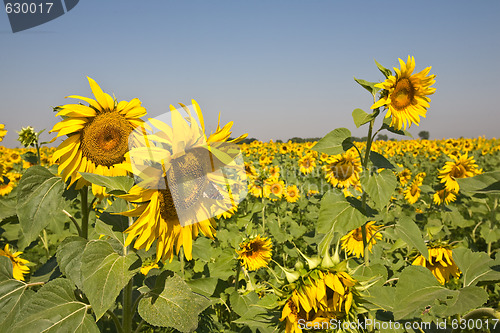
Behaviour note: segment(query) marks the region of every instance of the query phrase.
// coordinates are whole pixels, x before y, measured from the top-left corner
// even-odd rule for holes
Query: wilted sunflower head
[[[341,238],[342,248],[349,254],[355,255],[357,258],[364,257],[364,251],[362,231],[361,227],[349,231],[349,233]],[[371,253],[373,245],[378,241],[382,239],[382,235],[380,233],[376,233],[380,226],[375,226],[375,221],[371,221],[365,224],[367,247]]]
[[[5,244],[4,250],[0,249],[0,256],[4,256],[10,259],[12,263],[13,267],[13,275],[14,279],[22,281],[24,281],[24,275],[28,274],[29,272],[29,268],[25,265],[29,263],[29,261],[21,258],[18,256],[23,253],[22,252],[18,252],[12,253],[9,248],[9,244]]]
[[[295,287],[284,305],[280,321],[286,321],[286,325],[285,332],[302,332],[299,328],[299,323],[304,322],[319,323],[328,322],[332,319],[352,321],[356,316],[356,309],[360,300],[358,292],[356,289],[357,281],[345,272],[332,272],[327,270],[315,269],[299,280],[295,283]]]
[[[122,176],[127,174],[127,170],[131,167],[125,157],[128,150],[128,139],[133,129],[144,122],[139,118],[147,113],[145,108],[141,107],[141,102],[136,98],[128,102],[124,101],[118,102],[109,95],[103,92],[97,83],[93,79],[88,78],[89,83],[95,99],[73,95],[66,98],[76,98],[88,103],[88,106],[80,104],[69,104],[56,108],[58,112],[55,116],[62,116],[63,120],[56,124],[50,132],[58,132],[57,137],[68,136],[59,146],[52,159],[60,164],[58,171],[65,181],[71,179],[70,185],[77,181],[76,188],[90,184],[81,177],[80,172],[88,172],[106,176]],[[93,194],[100,195],[105,195],[103,187],[92,184]]]
[[[446,281],[447,282],[453,277],[460,277],[461,272],[458,267],[455,263],[452,257],[452,249],[448,246],[436,246],[428,248],[429,262],[421,255],[416,258],[411,265],[419,265],[428,268],[440,283],[444,285]]]
[[[383,82],[375,85],[378,88],[384,89],[380,99],[370,107],[373,109],[385,106],[388,110],[386,118],[392,116],[391,122],[391,126],[399,130],[403,128],[410,127],[413,122],[418,126],[420,121],[420,116],[425,118],[427,109],[431,100],[427,96],[433,94],[436,89],[431,87],[435,82],[435,75],[428,75],[431,67],[428,67],[416,74],[412,74],[415,68],[415,61],[413,57],[408,56],[406,64],[402,59],[399,59],[401,69],[393,67],[396,75],[390,76]]]
[[[271,240],[265,237],[261,237],[259,235],[254,238],[250,239],[239,244],[240,250],[236,250],[239,256],[237,258],[241,260],[241,264],[249,271],[254,271],[262,267],[266,267],[271,260],[272,252],[272,245]]]
[[[444,204],[447,205],[451,202],[454,202],[456,199],[456,195],[452,192],[447,191],[446,189],[444,189],[437,191],[433,196],[433,202],[438,205]]]

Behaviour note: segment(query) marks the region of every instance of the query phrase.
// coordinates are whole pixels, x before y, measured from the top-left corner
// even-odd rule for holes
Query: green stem
[[[105,312],[110,316],[114,323],[118,333],[123,333],[123,329],[120,323],[118,318],[112,311],[108,310]]]
[[[183,278],[185,278],[185,273],[184,269],[185,263],[185,259],[183,247],[181,247],[179,252],[179,256],[181,267],[181,273]]]
[[[235,291],[237,292],[239,288],[239,278],[241,270],[241,265],[238,259],[237,268],[235,280]]]
[[[76,220],[70,213],[63,209],[63,213],[68,216],[75,226],[78,232],[78,235],[81,235],[82,233],[82,231],[79,225]]]
[[[80,236],[83,238],[87,239],[88,237],[89,212],[88,201],[88,186],[84,186],[80,191],[81,199],[81,209],[82,217],[81,232]]]
[[[133,277],[125,287],[123,291],[123,312],[122,325],[124,333],[132,333],[132,319],[134,315],[132,307],[133,282]]]
[[[143,318],[140,323],[138,325],[134,332],[135,333],[139,333],[141,328],[142,328],[143,324],[144,326],[145,321]]]
[[[366,146],[365,155],[363,162],[363,168],[364,172],[368,173],[369,172],[368,168],[368,164],[371,148],[373,138],[372,135],[375,118],[370,121],[369,127]],[[364,256],[366,266],[370,265],[369,264],[369,253],[367,243],[368,245],[367,241],[366,222],[361,228],[362,233]],[[366,206],[367,196],[366,191],[363,191],[362,200],[362,208],[364,213],[366,213]]]
[[[265,230],[265,209],[264,198],[263,189],[262,191],[262,206],[263,204],[262,211],[262,231],[264,234]]]
[[[35,140],[35,144],[37,152],[37,159],[38,165],[41,165],[41,160],[40,147],[37,140],[36,142]]]

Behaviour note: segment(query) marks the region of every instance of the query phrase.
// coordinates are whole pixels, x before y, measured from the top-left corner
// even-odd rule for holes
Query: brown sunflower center
[[[415,90],[410,80],[406,78],[399,79],[394,90],[390,97],[393,105],[397,110],[403,109],[410,105],[413,99],[415,94]]]
[[[331,169],[333,172],[336,178],[342,181],[344,181],[350,178],[354,173],[354,166],[350,162],[345,160],[341,160],[333,165]]]
[[[133,129],[132,125],[121,115],[115,111],[98,114],[93,120],[86,125],[82,132],[82,142],[81,144],[83,156],[97,165],[107,166],[108,167],[123,162],[124,158],[124,154],[128,151],[128,137]]]
[[[278,184],[273,184],[271,187],[271,192],[276,195],[280,194],[281,192],[281,186]]]
[[[362,241],[363,239],[362,232],[361,228],[357,228],[352,235],[353,238],[357,241]]]
[[[464,166],[460,164],[454,166],[451,172],[451,176],[454,178],[464,178],[466,175],[466,170]]]
[[[311,165],[309,160],[305,160],[302,165],[303,165],[304,168],[309,168],[310,166]]]
[[[414,196],[417,194],[419,188],[417,187],[419,186],[413,185],[411,187],[410,193],[413,197]]]
[[[196,154],[192,152],[187,152],[186,154],[171,161],[171,166],[167,173],[167,177],[170,181],[168,183],[168,187],[170,191],[172,200],[176,208],[182,210],[187,210],[194,206],[199,201],[200,197],[209,184],[202,162]]]

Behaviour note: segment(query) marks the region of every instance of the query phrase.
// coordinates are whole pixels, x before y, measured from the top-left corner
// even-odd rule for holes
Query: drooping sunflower
[[[343,154],[332,156],[328,164],[323,166],[323,170],[324,170],[326,174],[325,178],[334,186],[341,188],[345,188],[356,185],[359,181],[359,174],[362,170],[360,160],[358,155],[350,150]]]
[[[421,191],[420,187],[421,183],[417,177],[405,191],[404,189],[403,195],[404,193],[404,197],[408,202],[409,204],[413,204],[417,202],[420,196],[421,192]]]
[[[215,217],[225,211],[229,210],[243,199],[239,196],[240,191],[229,190],[235,181],[226,177],[222,171],[223,167],[238,169],[234,165],[236,158],[232,158],[223,151],[221,145],[229,138],[231,126],[217,127],[216,131],[207,138],[205,134],[203,115],[198,104],[193,100],[193,106],[200,122],[201,128],[186,106],[180,104],[188,114],[186,120],[176,108],[171,106],[172,127],[159,120],[149,119],[150,123],[161,131],[144,135],[141,139],[145,145],[131,149],[129,153],[134,174],[142,180],[130,190],[128,194],[119,196],[128,201],[137,204],[136,208],[119,214],[139,217],[125,232],[129,234],[126,240],[127,245],[133,242],[136,249],[149,249],[156,240],[156,260],[172,260],[174,255],[183,247],[186,259],[192,260],[192,243],[201,231],[204,236],[214,239],[215,233]],[[245,174],[242,161],[239,175]],[[234,140],[241,140],[244,135]]]
[[[312,154],[307,154],[301,158],[298,163],[299,163],[300,172],[304,174],[308,174],[311,173],[314,169],[316,165],[316,160]]]
[[[460,277],[461,272],[458,267],[455,263],[452,257],[452,250],[447,247],[437,246],[439,247],[434,247],[428,248],[429,262],[421,255],[416,258],[411,265],[419,265],[428,268],[440,283],[444,285],[446,281],[447,282],[453,277]]]
[[[298,187],[295,185],[290,185],[292,186],[287,186],[285,195],[287,202],[294,203],[292,202],[296,202],[299,200],[300,196]]]
[[[134,128],[144,123],[140,118],[146,114],[146,109],[141,106],[141,101],[135,97],[130,102],[122,101],[118,103],[109,95],[103,92],[97,83],[92,79],[87,77],[95,99],[73,95],[66,97],[79,99],[89,104],[88,106],[79,104],[69,104],[59,107],[56,116],[62,116],[63,120],[56,124],[50,132],[58,132],[57,137],[68,136],[59,146],[52,159],[60,164],[58,170],[65,181],[71,179],[70,185],[76,182],[77,189],[90,184],[82,178],[79,172],[87,172],[107,176],[121,176],[126,175],[129,168],[126,158],[129,136]],[[105,189],[92,183],[92,190],[95,195],[103,195]]]
[[[0,196],[4,196],[8,194],[13,190],[15,186],[15,180],[9,177],[0,175]]]
[[[241,250],[236,250],[239,256],[238,257],[241,261],[241,265],[245,267],[249,271],[254,271],[262,267],[266,267],[270,261],[272,256],[272,244],[271,240],[266,237],[261,237],[258,234],[256,237],[246,241],[239,244]]]
[[[435,75],[428,75],[431,67],[428,67],[416,74],[412,74],[415,68],[415,61],[413,57],[408,56],[406,64],[402,59],[399,59],[401,70],[394,67],[395,76],[389,76],[384,82],[374,85],[378,88],[384,89],[380,99],[370,107],[373,109],[385,106],[387,110],[386,118],[392,116],[391,122],[391,126],[399,130],[403,128],[405,129],[415,123],[418,127],[420,120],[420,116],[426,117],[427,108],[429,107],[430,99],[428,96],[434,93],[436,89],[431,87],[435,82]]]
[[[476,175],[481,173],[473,157],[468,157],[467,152],[463,155],[455,156],[452,155],[448,156],[454,160],[452,161],[446,162],[442,170],[439,171],[439,176],[437,177],[441,179],[440,183],[444,183],[446,191],[458,193],[459,189],[459,185],[456,179],[472,177]]]
[[[362,232],[361,227],[351,230],[347,235],[346,235],[341,238],[342,248],[349,254],[355,255],[357,258],[364,257],[364,252]],[[380,233],[376,233],[380,226],[375,226],[375,221],[371,221],[366,224],[366,230],[367,246],[369,251],[372,252],[372,247],[377,241],[382,239],[382,235]]]
[[[12,253],[9,248],[9,244],[5,244],[4,250],[0,249],[0,255],[3,256],[7,257],[11,260],[13,267],[13,275],[14,279],[22,281],[24,281],[24,275],[28,274],[29,272],[29,268],[25,265],[30,262],[29,261],[21,258],[19,257],[22,252],[18,252]]]
[[[305,278],[301,279],[298,286],[293,290],[291,295],[286,302],[283,308],[280,321],[285,321],[285,333],[299,333],[303,331],[298,324],[308,322],[313,328],[323,328],[321,324],[326,323],[333,319],[350,321],[355,318],[355,309],[357,306],[358,294],[356,288],[357,281],[352,278],[347,272],[338,272],[322,271],[318,269],[313,271]]]
[[[457,201],[456,200],[456,195],[452,192],[447,191],[446,189],[444,189],[437,191],[433,196],[433,202],[438,205],[444,204],[447,205],[451,202]]]

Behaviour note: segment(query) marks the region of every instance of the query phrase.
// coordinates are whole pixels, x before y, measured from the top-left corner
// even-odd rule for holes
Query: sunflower
[[[263,195],[263,187],[260,185],[255,181],[248,183],[248,185],[249,193],[253,196],[257,198],[261,198]]]
[[[149,260],[150,261],[144,261],[141,267],[140,272],[145,276],[147,275],[150,270],[155,268],[158,269],[159,269],[159,267],[157,263],[153,261]]]
[[[399,173],[398,174],[398,178],[401,185],[404,186],[410,181],[411,177],[411,172],[410,170],[405,168],[404,170]]]
[[[307,323],[313,328],[322,328],[322,323],[327,323],[332,319],[341,319],[350,320],[355,318],[354,310],[357,306],[356,302],[358,298],[356,287],[357,281],[345,272],[338,272],[336,273],[328,271],[314,270],[306,277],[302,279],[293,291],[283,307],[282,313],[280,321],[286,321],[285,333],[300,333],[302,330],[299,325],[299,320],[303,323]]]
[[[266,237],[260,237],[260,234],[255,237],[239,244],[240,250],[235,251],[239,254],[238,259],[241,260],[241,265],[249,271],[254,271],[262,267],[266,267],[271,260],[272,254],[272,244],[271,240]]]
[[[336,155],[331,158],[328,164],[323,166],[323,170],[327,173],[326,174],[325,178],[334,186],[341,188],[346,188],[352,185],[356,185],[359,181],[359,172],[361,172],[361,165],[359,157],[350,150],[345,153],[340,155]]]
[[[8,177],[0,175],[0,196],[4,196],[8,194],[12,191],[15,186],[15,184],[14,179],[12,179]]]
[[[222,145],[231,133],[230,126],[219,127],[209,138],[205,137],[205,127],[202,114],[198,104],[193,100],[193,106],[200,121],[200,127],[188,108],[180,104],[189,116],[185,119],[178,110],[171,106],[172,127],[157,119],[150,119],[149,122],[161,131],[144,135],[140,134],[146,128],[140,128],[134,141],[138,146],[129,151],[133,173],[141,181],[130,190],[128,194],[119,196],[138,205],[135,208],[119,214],[139,217],[125,232],[129,234],[126,240],[127,245],[133,242],[136,249],[149,249],[156,240],[156,260],[172,260],[174,255],[183,247],[186,259],[192,260],[192,243],[200,231],[206,236],[213,239],[215,235],[215,216],[233,208],[243,198],[238,195],[242,192],[232,190],[235,180],[226,176],[224,171],[246,175],[242,161],[240,171],[237,164],[237,154],[229,156],[226,151],[236,150],[235,146],[226,147]]]
[[[299,190],[296,185],[287,186],[285,196],[287,201],[291,203],[298,201],[300,197]]]
[[[30,262],[29,261],[21,258],[18,256],[23,253],[22,252],[18,252],[12,253],[9,248],[9,244],[6,244],[3,251],[0,248],[0,255],[3,256],[7,257],[11,260],[13,267],[13,275],[14,279],[22,281],[24,281],[24,275],[29,273],[29,268],[25,265]]]
[[[437,191],[433,196],[433,202],[438,205],[444,204],[447,205],[451,202],[457,201],[456,200],[456,195],[452,192],[450,192],[444,189]]]
[[[129,102],[123,101],[118,103],[109,95],[103,92],[97,83],[93,79],[88,78],[89,83],[95,99],[72,95],[67,97],[83,100],[90,105],[69,104],[59,107],[56,116],[63,116],[63,120],[55,125],[50,132],[58,132],[57,137],[68,135],[67,139],[61,143],[53,156],[53,160],[59,162],[58,172],[62,175],[64,181],[71,179],[69,186],[75,182],[77,189],[90,184],[78,173],[87,172],[105,176],[122,176],[127,174],[128,164],[125,155],[128,150],[128,140],[130,135],[135,127],[142,125],[143,121],[138,118],[146,114],[145,108],[141,106],[141,101],[136,98]],[[95,195],[104,195],[104,188],[92,183],[92,190]]]
[[[244,162],[244,166],[247,178],[251,179],[255,179],[258,178],[258,174],[255,167],[254,167],[252,163]]]
[[[431,67],[428,67],[416,74],[412,74],[415,67],[415,62],[413,57],[408,56],[406,64],[402,59],[399,59],[401,70],[394,68],[397,76],[390,76],[384,82],[374,85],[378,88],[384,89],[380,99],[370,107],[373,109],[385,106],[388,110],[386,118],[392,115],[391,126],[398,130],[408,127],[414,122],[418,127],[420,120],[420,116],[425,117],[430,100],[427,96],[433,94],[436,89],[431,87],[435,82],[435,75],[428,76]]]
[[[364,252],[362,232],[361,227],[352,230],[346,235],[341,238],[342,247],[348,254],[352,254],[359,258],[360,256],[364,258]],[[376,233],[379,228],[378,226],[374,226],[375,221],[371,221],[366,224],[365,229],[366,227],[367,246],[369,251],[372,252],[372,247],[377,241],[382,239],[382,235],[380,233]]]
[[[279,178],[280,174],[280,167],[278,166],[273,166],[268,168],[268,172],[270,176],[270,177],[275,178]]]
[[[0,124],[0,142],[4,141],[3,140],[3,139],[8,131],[6,129],[5,131],[5,126],[4,124]]]
[[[482,172],[476,168],[478,168],[473,157],[468,157],[467,152],[466,154],[457,156],[449,155],[454,160],[451,162],[446,162],[442,170],[440,170],[438,178],[440,178],[442,183],[444,183],[446,190],[450,192],[458,193],[459,189],[459,185],[456,179],[472,177]]]
[[[407,203],[412,204],[416,203],[420,196],[421,192],[421,190],[419,186],[421,185],[420,179],[416,177],[414,181],[412,183],[403,193],[404,193],[404,198],[409,202]]]
[[[311,173],[314,169],[316,165],[316,163],[315,159],[312,154],[307,154],[299,160],[299,164],[300,170],[303,174],[307,174]]]
[[[428,268],[440,283],[444,285],[452,277],[460,277],[460,271],[458,267],[455,263],[452,257],[452,250],[447,247],[434,247],[428,248],[429,262],[421,255],[416,258],[411,265],[419,265]]]
[[[268,178],[265,182],[264,189],[264,196],[273,200],[281,199],[284,193],[285,187],[284,181],[277,178],[276,178],[270,177],[272,178]]]

